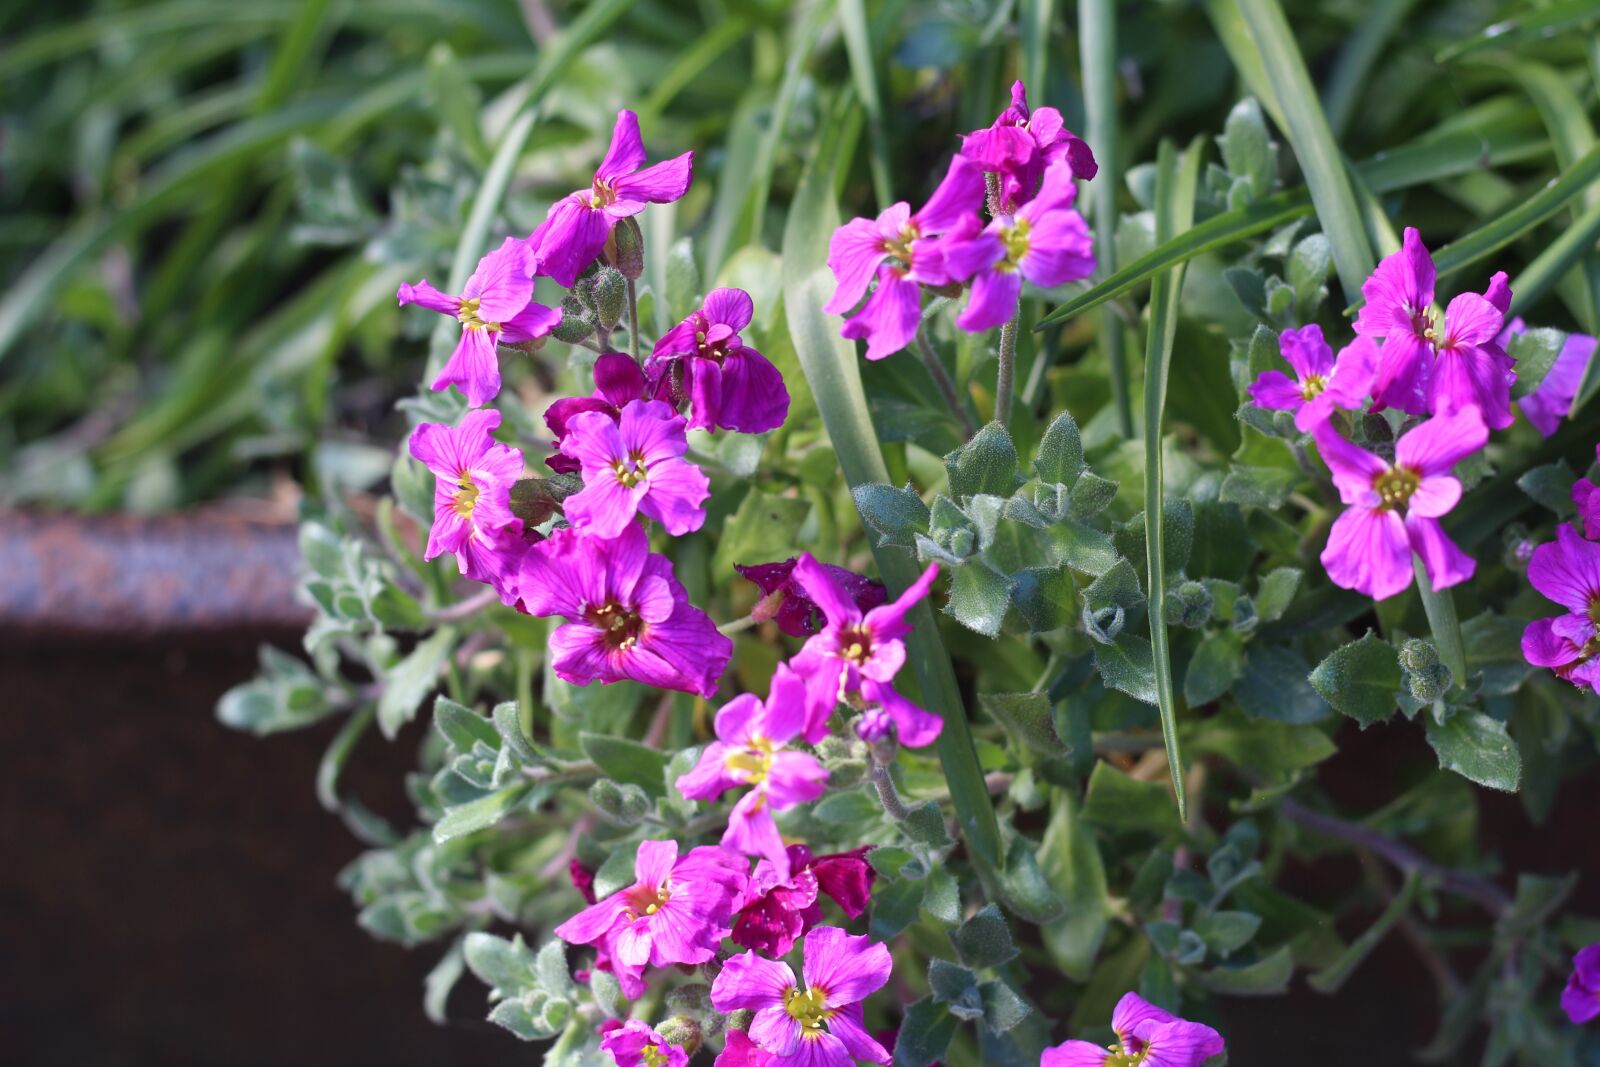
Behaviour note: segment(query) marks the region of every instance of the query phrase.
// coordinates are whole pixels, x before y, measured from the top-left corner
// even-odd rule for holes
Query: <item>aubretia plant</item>
[[[505,202],[508,239],[477,232],[458,264],[495,247],[457,298],[400,293],[459,319],[462,345],[438,385],[401,406],[416,427],[382,506],[311,511],[306,522],[311,668],[273,655],[266,677],[225,700],[224,718],[264,730],[346,713],[318,787],[371,847],[343,876],[369,930],[402,943],[446,942],[426,1006],[437,1019],[464,970],[490,988],[490,1018],[561,1065],[1041,1064],[1045,1067],[1197,1067],[1261,1059],[1254,999],[1303,979],[1320,994],[1375,975],[1374,946],[1417,952],[1444,1005],[1427,1056],[1442,1063],[1482,1037],[1494,1062],[1582,1063],[1596,982],[1591,948],[1597,926],[1567,909],[1575,883],[1559,871],[1516,871],[1478,838],[1478,806],[1521,789],[1525,821],[1549,819],[1562,780],[1594,767],[1600,585],[1591,341],[1557,329],[1549,265],[1519,271],[1501,230],[1461,235],[1408,201],[1383,167],[1345,167],[1284,70],[1270,0],[1238,5],[1274,80],[1227,114],[1214,163],[1205,139],[1132,169],[1108,149],[1106,78],[1092,76],[1086,136],[1068,131],[1066,77],[966,87],[982,107],[932,91],[924,103],[942,126],[917,164],[885,170],[889,142],[853,140],[882,117],[876,88],[796,90],[751,124],[778,154],[788,107],[806,107],[817,137],[783,183],[742,186],[755,150],[676,154],[684,128],[619,112],[603,157],[553,159]],[[369,724],[400,734],[433,699],[411,792],[418,827],[392,826],[342,789],[339,769]],[[1466,268],[1491,274],[1485,292],[1437,298]],[[1416,153],[1455,144],[1448,127],[1424,137]],[[1282,165],[1269,114],[1290,137]],[[875,61],[850,49],[858,79]]]

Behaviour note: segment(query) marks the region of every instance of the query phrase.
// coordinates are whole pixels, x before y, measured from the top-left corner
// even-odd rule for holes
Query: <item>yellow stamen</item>
[[[1396,510],[1403,507],[1420,487],[1421,477],[1419,473],[1406,467],[1396,466],[1376,476],[1373,482],[1373,488],[1379,495],[1382,502],[1381,507],[1388,510]]]
[[[455,494],[452,507],[458,516],[469,519],[472,515],[481,490],[474,482],[469,472],[463,470],[458,477],[458,488]]]
[[[785,1011],[801,1026],[803,1037],[821,1034],[824,1023],[835,1014],[825,1006],[825,992],[821,987],[813,986],[810,990],[803,992],[796,988],[789,989],[785,998]]]

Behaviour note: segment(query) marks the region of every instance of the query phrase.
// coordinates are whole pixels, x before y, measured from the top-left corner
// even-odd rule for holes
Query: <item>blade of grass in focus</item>
[[[1171,656],[1165,612],[1166,582],[1164,532],[1165,494],[1161,433],[1166,401],[1169,371],[1179,312],[1179,301],[1186,264],[1181,262],[1156,276],[1152,284],[1145,361],[1144,425],[1145,527],[1148,567],[1148,609],[1157,698],[1164,743],[1180,819],[1187,820],[1187,802],[1176,721],[1176,707]],[[1155,190],[1155,234],[1157,242],[1168,241],[1191,226],[1204,141],[1197,139],[1179,160],[1171,142],[1163,141],[1159,146]]]
[[[821,312],[833,288],[833,279],[825,264],[828,242],[840,221],[833,190],[837,163],[844,147],[832,123],[826,125],[791,206],[783,238],[782,270],[785,312],[795,349],[849,487],[890,481],[862,385],[855,344],[839,337],[838,320]],[[908,621],[915,627],[906,640],[923,703],[945,721],[937,745],[963,836],[976,866],[989,882],[999,866],[1002,854],[999,827],[975,749],[957,681],[931,606],[926,600],[913,608]],[[914,559],[893,546],[872,549],[882,577],[893,593],[908,587],[919,574]]]
[[[1262,67],[1282,109],[1285,128],[1316,207],[1320,225],[1331,244],[1337,274],[1348,301],[1358,297],[1361,284],[1376,264],[1361,213],[1343,159],[1322,109],[1304,62],[1278,0],[1236,0],[1260,56]]]
[[[1121,182],[1116,101],[1116,65],[1117,43],[1116,8],[1115,0],[1081,0],[1079,11],[1080,54],[1083,70],[1088,142],[1095,153],[1099,171],[1088,190],[1091,200],[1098,274],[1103,278],[1116,273],[1117,192]],[[1126,439],[1134,436],[1122,323],[1110,310],[1102,313],[1098,337],[1110,369],[1111,390],[1121,435]]]

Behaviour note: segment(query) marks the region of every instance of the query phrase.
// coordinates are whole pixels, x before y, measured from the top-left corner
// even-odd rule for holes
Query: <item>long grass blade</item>
[[[1103,278],[1116,273],[1117,192],[1121,182],[1117,108],[1116,103],[1117,9],[1114,0],[1081,0],[1079,7],[1079,33],[1087,122],[1086,134],[1100,168],[1089,189],[1097,258],[1097,273]],[[1122,437],[1131,439],[1133,431],[1128,375],[1122,323],[1109,312],[1102,314],[1098,340],[1110,368],[1112,396]]]
[[[1155,277],[1152,286],[1146,349],[1144,406],[1145,498],[1145,524],[1148,566],[1149,618],[1158,707],[1168,762],[1180,818],[1187,819],[1187,803],[1176,722],[1176,701],[1165,611],[1166,581],[1164,534],[1165,491],[1161,437],[1170,364],[1179,313],[1179,301],[1186,264],[1180,263]],[[1180,160],[1170,142],[1163,141],[1159,147],[1155,193],[1156,240],[1169,241],[1192,224],[1203,142],[1197,139]]]
[[[1575,27],[1592,35],[1600,30],[1600,3],[1595,0],[1566,0],[1566,2],[1551,4],[1519,16],[1494,23],[1478,34],[1443,49],[1436,55],[1436,62],[1444,63],[1490,48],[1506,48],[1530,41],[1545,39]]]
[[[1021,46],[1023,75],[1025,83],[1039,98],[1043,98],[1047,88],[1048,76],[1049,38],[1055,12],[1054,0],[1021,0],[1019,19],[1019,35]],[[1111,49],[1104,54],[1104,62],[1114,62],[1114,35]],[[1087,42],[1081,46],[1087,50]],[[1087,70],[1084,81],[1088,81]]]
[[[1367,15],[1358,22],[1355,31],[1341,49],[1323,97],[1324,108],[1333,133],[1338,137],[1345,131],[1361,98],[1360,93],[1368,84],[1371,71],[1383,49],[1415,4],[1416,0],[1388,0],[1373,7]]]
[[[851,487],[890,480],[864,394],[855,346],[838,335],[839,322],[821,311],[833,288],[832,276],[825,266],[828,240],[840,221],[833,190],[836,161],[847,153],[837,129],[847,123],[829,123],[794,197],[784,232],[782,268],[785,312],[795,349],[845,477]],[[925,601],[913,609],[909,620],[915,627],[906,640],[924,704],[945,720],[936,746],[947,778],[962,834],[980,872],[996,872],[1001,859],[999,827],[973,743],[959,688],[931,608]],[[873,548],[880,573],[891,590],[902,590],[918,577],[917,563],[899,548]]]
[[[1329,239],[1341,286],[1350,300],[1359,295],[1361,285],[1376,263],[1346,166],[1318,100],[1313,83],[1278,0],[1236,0],[1283,114],[1287,133],[1306,180],[1323,232]]]
[[[875,71],[863,0],[838,0],[838,15],[857,94],[866,113],[869,133],[868,159],[876,198],[880,210],[893,202],[893,190],[888,161],[887,135],[883,120],[883,109]]]

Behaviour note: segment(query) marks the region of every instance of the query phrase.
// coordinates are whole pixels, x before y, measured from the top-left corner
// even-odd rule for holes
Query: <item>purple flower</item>
[[[501,546],[521,533],[522,523],[510,511],[510,490],[525,468],[522,452],[493,440],[491,433],[500,425],[500,412],[483,408],[466,413],[458,427],[422,423],[411,433],[410,453],[436,475],[435,514],[423,558],[430,561],[446,551],[455,554],[461,574],[476,581],[491,582],[505,569]]]
[[[955,323],[968,332],[981,332],[1005,324],[1017,310],[1023,279],[1046,289],[1091,275],[1095,266],[1092,237],[1081,215],[1072,206],[1077,194],[1071,167],[1059,162],[1046,170],[1039,194],[1012,214],[1001,214],[978,233],[975,220],[945,238],[944,262],[952,280],[971,280],[971,297]]]
[[[950,282],[940,242],[931,239],[952,229],[964,218],[976,220],[975,211],[982,198],[983,178],[975,166],[959,156],[953,158],[944,179],[924,206],[913,215],[906,202],[898,202],[885,209],[876,219],[856,218],[844,224],[831,236],[827,263],[838,281],[835,293],[823,310],[830,314],[843,314],[861,302],[875,274],[879,285],[863,307],[843,324],[841,337],[868,340],[867,359],[876,361],[903,349],[915,336],[921,316],[921,284],[941,286]]]
[[[768,859],[759,861],[747,887],[732,929],[732,941],[743,947],[763,952],[775,958],[787,955],[794,943],[822,921],[821,895],[831,896],[848,916],[855,919],[864,914],[876,873],[864,858],[870,845],[847,852],[814,857],[807,846],[798,844],[787,846],[790,874],[786,879]]]
[[[1295,426],[1304,433],[1328,418],[1334,406],[1347,410],[1359,409],[1365,402],[1372,385],[1378,353],[1378,346],[1366,338],[1358,338],[1342,350],[1336,360],[1318,325],[1312,324],[1296,330],[1284,330],[1279,337],[1281,354],[1296,373],[1295,381],[1277,369],[1262,372],[1248,389],[1252,402],[1260,408],[1295,411]]]
[[[1561,1007],[1573,1024],[1580,1025],[1587,1023],[1600,1016],[1600,944],[1593,944],[1582,949],[1575,955],[1573,963],[1574,969],[1561,995]]]
[[[774,620],[782,632],[794,637],[805,638],[817,632],[823,624],[822,612],[792,577],[798,557],[791,557],[784,561],[753,565],[734,564],[734,570],[761,590],[763,597],[752,614],[760,621]],[[829,564],[819,564],[859,609],[864,612],[887,601],[887,592],[882,583],[866,578],[847,569]]]
[[[709,479],[698,467],[682,458],[687,450],[684,421],[669,405],[655,401],[635,401],[622,408],[618,422],[602,412],[583,412],[569,419],[561,446],[564,453],[580,462],[585,488],[565,500],[562,510],[574,528],[602,537],[616,537],[641,514],[661,522],[670,535],[679,536],[699,529],[706,517],[702,505],[709,494]]]
[[[687,1067],[688,1056],[684,1048],[666,1043],[664,1038],[646,1023],[632,1018],[607,1034],[600,1043],[600,1048],[609,1054],[618,1067]]]
[[[1393,465],[1344,439],[1326,422],[1312,432],[1347,509],[1334,523],[1321,559],[1332,582],[1381,600],[1407,589],[1413,579],[1412,552],[1420,556],[1436,591],[1471,578],[1476,564],[1448,538],[1438,520],[1455,506],[1463,492],[1459,481],[1448,473],[1460,459],[1485,447],[1487,431],[1475,406],[1433,417],[1399,437]]]
[[[1600,612],[1600,544],[1583,539],[1569,523],[1557,527],[1557,541],[1536,547],[1528,564],[1528,580],[1538,592],[1568,610],[1566,615],[1538,620],[1526,627],[1522,641],[1523,656],[1532,665],[1550,668],[1560,677],[1593,691],[1600,682],[1600,633],[1596,633]]]
[[[501,381],[496,352],[497,343],[524,343],[544,336],[561,322],[561,311],[532,301],[533,289],[526,243],[508,237],[500,248],[482,258],[459,297],[441,293],[424,280],[416,284],[403,284],[397,293],[400,305],[415,304],[458,318],[462,326],[462,335],[453,353],[431,387],[442,391],[453,384],[459,386],[472,407],[481,407],[499,393]]]
[[[723,1050],[715,1059],[713,1067],[768,1067],[774,1058],[752,1042],[747,1032],[738,1030],[728,1030],[726,1036],[726,1042]]]
[[[1512,362],[1497,342],[1510,294],[1503,271],[1493,276],[1487,294],[1461,293],[1451,300],[1442,322],[1436,322],[1432,308],[1436,273],[1434,263],[1415,228],[1405,229],[1402,249],[1383,259],[1361,288],[1365,303],[1357,317],[1354,331],[1363,336],[1383,340],[1374,387],[1374,408],[1394,407],[1412,414],[1438,413],[1447,406],[1478,406],[1488,427],[1501,430],[1511,424],[1510,387],[1515,378]]]
[[[794,579],[824,614],[827,625],[808,640],[790,665],[805,679],[810,708],[804,736],[813,744],[827,734],[827,721],[837,704],[850,693],[859,693],[866,701],[882,705],[899,728],[901,743],[913,748],[928,744],[938,735],[943,720],[902,697],[892,686],[893,677],[905,663],[906,653],[902,638],[912,630],[904,618],[911,607],[926,596],[939,571],[933,564],[895,601],[863,612],[820,562],[804,553],[794,568]]]
[[[795,1067],[850,1067],[858,1059],[887,1065],[890,1054],[864,1030],[861,1001],[886,983],[893,967],[887,947],[833,927],[818,927],[805,938],[803,973],[807,989],[801,990],[789,965],[747,952],[728,960],[712,985],[711,1002],[720,1011],[750,1010],[756,1012],[747,1033],[755,1044],[781,1061],[796,1060]]]
[[[555,929],[555,935],[572,944],[600,944],[628,997],[637,997],[644,989],[642,974],[645,967],[705,963],[714,957],[722,940],[728,936],[733,906],[745,886],[745,860],[718,847],[698,847],[680,858],[678,842],[646,840],[637,847],[634,884],[587,907]]]
[[[1211,1027],[1179,1018],[1145,1000],[1133,992],[1127,992],[1114,1008],[1112,1024],[1119,1041],[1108,1049],[1088,1041],[1072,1040],[1045,1050],[1041,1059],[1041,1067],[1126,1067],[1135,1063],[1145,1067],[1198,1067],[1203,1061],[1224,1051],[1224,1042],[1220,1034]]]
[[[657,399],[677,404],[683,399],[689,400],[690,428],[714,430],[720,427],[745,433],[763,433],[780,427],[788,414],[789,398],[781,373],[763,354],[743,342],[739,332],[753,321],[753,303],[748,293],[740,289],[725,288],[711,291],[700,308],[658,340],[646,365]]]
[[[533,547],[523,559],[516,586],[529,613],[538,616],[563,615],[569,622],[553,631],[548,642],[555,674],[576,685],[598,680],[604,685],[628,678],[655,687],[712,696],[732,654],[732,643],[705,614],[691,605],[667,558],[649,552],[648,539],[642,527],[631,523],[614,539],[586,536],[571,528],[558,529],[549,539]]]
[[[647,203],[669,203],[682,198],[692,180],[693,152],[641,169],[646,160],[635,112],[625,109],[618,112],[611,143],[588,189],[577,191],[551,205],[545,221],[528,237],[536,274],[546,274],[565,287],[571,287],[582,269],[600,254],[618,220],[642,212]]]
[[[782,880],[790,877],[790,861],[772,814],[818,798],[826,788],[828,773],[811,754],[785,749],[806,727],[807,705],[804,683],[786,666],[780,664],[773,676],[770,695],[764,703],[752,694],[740,694],[718,711],[715,721],[716,740],[707,746],[695,767],[675,781],[679,791],[689,799],[710,800],[735,787],[751,787],[732,810],[722,841],[724,847],[769,860]]]
[[[1597,343],[1594,337],[1574,333],[1567,335],[1555,362],[1535,390],[1518,401],[1522,412],[1543,437],[1552,436],[1569,412]],[[1497,342],[1503,348],[1509,343],[1511,338],[1526,332],[1528,327],[1520,317],[1508,321]]]
[[[647,398],[646,380],[637,363],[628,354],[609,353],[598,356],[592,371],[597,390],[589,396],[562,398],[552,403],[545,412],[544,419],[554,438],[558,452],[545,460],[552,470],[569,473],[581,471],[579,461],[558,451],[569,424],[576,415],[586,412],[604,412],[614,422],[619,421],[622,408],[633,401]]]
[[[1571,498],[1576,506],[1579,520],[1586,536],[1592,539],[1600,538],[1600,488],[1586,478],[1579,478],[1574,484],[1571,491]],[[1597,462],[1600,462],[1600,446],[1596,446]]]
[[[1012,210],[1033,196],[1047,165],[1062,161],[1069,165],[1074,177],[1089,180],[1097,174],[1097,164],[1087,143],[1065,128],[1060,111],[1045,106],[1030,111],[1023,82],[1019,80],[1012,85],[1012,102],[995,120],[990,128],[964,135],[960,153],[984,171],[999,175],[1002,210]]]

